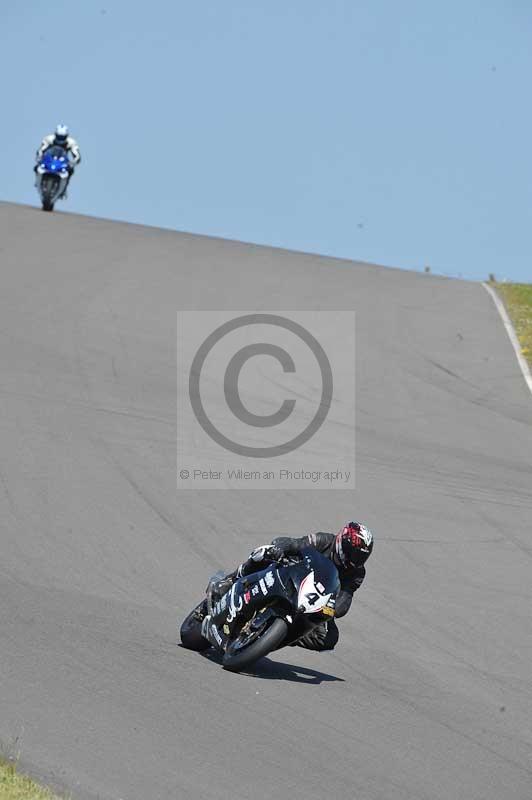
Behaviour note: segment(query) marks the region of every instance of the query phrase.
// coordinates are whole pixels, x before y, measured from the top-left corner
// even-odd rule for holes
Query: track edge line
[[[532,375],[528,364],[523,354],[513,325],[502,301],[494,289],[485,282],[482,282],[482,285],[490,295],[501,318],[512,345],[519,365],[525,381],[532,395]]]

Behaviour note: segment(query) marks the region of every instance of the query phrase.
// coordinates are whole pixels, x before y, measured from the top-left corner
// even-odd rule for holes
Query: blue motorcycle
[[[72,169],[66,150],[59,146],[52,146],[45,151],[39,163],[36,168],[36,188],[40,195],[43,210],[52,212],[56,201],[64,196],[68,182]]]

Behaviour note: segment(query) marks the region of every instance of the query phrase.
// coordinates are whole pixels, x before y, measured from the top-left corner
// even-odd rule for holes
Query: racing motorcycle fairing
[[[287,621],[289,628],[285,644],[292,643],[303,636],[316,625],[334,615],[335,598],[340,586],[337,570],[333,563],[312,547],[302,552],[301,560],[281,566],[275,563],[256,573],[238,579],[226,594],[216,602],[202,624],[202,635],[215,646],[225,650],[229,642],[235,639],[246,626],[246,637],[253,627],[261,628],[271,616],[281,617]]]
[[[71,172],[71,168],[67,151],[59,146],[52,146],[44,152],[35,171],[35,186],[40,196],[43,210],[52,211],[56,201],[64,197]]]
[[[37,170],[40,174],[48,173],[53,174],[58,174],[65,178],[68,174],[69,166],[69,161],[67,152],[61,146],[52,146],[46,150],[40,160]]]

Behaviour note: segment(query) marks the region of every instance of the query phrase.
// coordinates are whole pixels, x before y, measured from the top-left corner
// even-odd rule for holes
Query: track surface
[[[480,285],[181,234],[0,204],[1,481],[0,486],[0,738],[21,737],[22,758],[36,774],[71,787],[75,796],[133,800],[355,797],[359,800],[528,800],[532,795],[531,457],[532,403],[492,301]],[[175,492],[175,309],[221,307],[232,309],[353,308],[357,310],[357,492],[179,492]],[[209,659],[176,647],[176,623],[199,598],[207,578],[216,568],[238,562],[253,545],[276,534],[326,530],[353,516],[367,521],[378,536],[367,579],[341,629],[341,643],[333,654],[315,654],[292,648],[258,664],[256,676],[230,675]]]

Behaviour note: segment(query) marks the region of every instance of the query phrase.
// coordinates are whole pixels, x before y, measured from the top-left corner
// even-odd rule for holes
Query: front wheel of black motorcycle
[[[239,672],[277,648],[286,636],[289,627],[285,620],[277,617],[272,622],[268,622],[268,627],[257,635],[248,643],[238,638],[228,646],[222,662],[223,669],[235,672]]]
[[[201,631],[202,620],[206,612],[205,601],[202,601],[185,619],[181,625],[180,632],[181,643],[187,648],[199,652],[205,650],[210,647],[210,643],[202,636]]]

